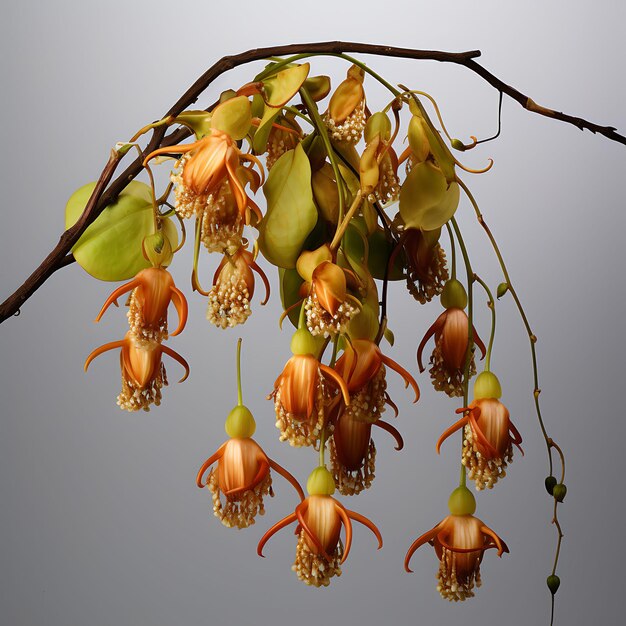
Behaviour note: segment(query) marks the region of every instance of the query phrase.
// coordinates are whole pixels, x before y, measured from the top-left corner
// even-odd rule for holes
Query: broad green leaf
[[[254,135],[253,144],[254,153],[260,154],[264,153],[273,122],[280,113],[283,107],[299,90],[308,75],[310,67],[309,63],[289,67],[263,82],[266,99],[266,103],[261,121]]]
[[[279,267],[293,268],[302,249],[303,243],[316,224],[318,216],[311,189],[311,171],[309,161],[302,147],[298,145],[295,149],[287,152],[280,157],[272,168],[263,189],[267,202],[267,212],[259,227],[259,242],[260,250],[268,261]]]
[[[248,98],[244,96],[237,96],[229,99],[223,102],[214,109],[211,120],[211,127],[216,130],[220,130],[226,133],[237,142],[247,135],[250,128],[252,119],[250,102]]]
[[[132,181],[122,192],[114,203],[106,207],[94,222],[88,227],[71,251],[79,265],[95,278],[108,281],[118,281],[131,278],[139,271],[151,265],[143,257],[141,245],[145,236],[152,234],[153,230],[152,199],[150,187],[142,182]],[[89,183],[78,189],[67,202],[65,214],[65,223],[66,229],[74,225],[81,215],[97,183]],[[163,222],[163,229],[173,249],[177,246],[178,238],[176,229],[171,220],[166,218]]]
[[[454,214],[459,202],[459,185],[455,182],[448,184],[442,170],[427,161],[414,166],[408,175],[400,191],[399,207],[401,215],[405,223],[406,228],[420,228],[424,230],[434,230],[443,226]]]
[[[303,64],[293,66],[279,72],[274,76],[264,81],[263,82],[267,104],[272,107],[282,108],[298,91],[306,79],[310,69],[310,65],[308,62]]]

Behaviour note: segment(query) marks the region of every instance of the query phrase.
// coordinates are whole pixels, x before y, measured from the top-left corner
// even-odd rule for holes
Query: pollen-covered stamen
[[[319,440],[320,434],[325,424],[324,397],[324,384],[320,378],[320,382],[313,391],[313,409],[309,415],[303,418],[287,411],[281,401],[281,391],[279,387],[274,393],[274,403],[276,415],[276,426],[280,432],[279,441],[288,441],[292,447],[315,446]]]
[[[335,312],[331,313],[324,308],[321,304],[317,293],[314,286],[311,293],[304,303],[305,308],[307,327],[313,336],[321,335],[326,338],[344,332],[349,322],[361,309],[353,303],[356,299],[351,302],[347,299],[343,302],[339,304]]]
[[[379,369],[370,381],[351,395],[349,406],[346,408],[346,412],[350,418],[360,422],[371,424],[376,422],[381,416],[385,410],[385,406],[387,398],[386,390],[387,386],[386,379],[386,368],[382,364]]]
[[[362,460],[362,464],[355,469],[347,467],[338,456],[335,438],[333,437],[328,442],[328,446],[330,454],[330,461],[331,471],[338,491],[343,495],[355,495],[370,487],[375,477],[375,470],[376,450],[374,442],[371,437],[367,446],[367,450]]]
[[[365,111],[365,99],[361,99],[348,116],[342,121],[335,121],[329,111],[324,115],[323,119],[333,140],[355,144],[359,142],[363,134],[366,120]]]
[[[444,249],[438,244],[431,249],[427,262],[421,263],[409,263],[407,270],[407,286],[408,290],[415,299],[422,304],[429,302],[436,296],[440,295],[446,282],[448,281],[449,276]]]
[[[245,528],[255,523],[256,514],[263,515],[265,512],[263,498],[267,495],[273,496],[271,474],[267,473],[264,478],[253,487],[223,495],[219,485],[217,468],[213,468],[208,477],[206,485],[212,494],[214,515],[227,527]]]
[[[506,476],[506,469],[508,465],[512,460],[513,456],[512,444],[510,443],[502,456],[496,456],[492,458],[485,457],[479,450],[476,444],[477,436],[471,426],[467,424],[464,429],[464,435],[462,455],[462,463],[468,470],[468,477],[475,482],[475,486],[478,491],[483,490],[485,487],[491,489],[499,479]]]
[[[244,222],[230,192],[230,182],[225,179],[218,191],[207,196],[205,206],[201,213],[202,217],[201,230],[201,240],[209,252],[216,252],[234,254],[242,245]]]
[[[436,341],[435,347],[430,358],[431,367],[429,371],[434,387],[437,391],[442,391],[451,397],[463,397],[463,388],[464,372],[462,367],[456,368],[450,367],[444,358],[442,348],[443,338],[439,337]],[[475,361],[472,355],[469,370],[469,378],[473,377],[476,373]]]
[[[339,576],[342,574],[341,565],[343,550],[341,541],[339,541],[329,560],[322,555],[311,551],[307,543],[305,531],[301,530],[298,537],[298,541],[296,549],[296,557],[292,569],[296,574],[305,584],[317,587],[329,585],[332,577]]]
[[[474,597],[474,587],[481,587],[480,567],[481,551],[476,551],[475,555],[471,553],[477,561],[475,568],[466,576],[462,577],[458,577],[457,566],[457,555],[453,552],[444,547],[442,553],[437,578],[438,582],[437,589],[442,597],[450,601],[463,601],[468,598]],[[467,554],[462,556],[466,558]]]
[[[224,329],[244,323],[251,314],[250,303],[251,295],[246,278],[238,265],[230,263],[223,267],[213,287],[210,291],[206,317],[213,324],[220,328]]]
[[[389,203],[394,202],[398,199],[400,191],[400,183],[396,173],[397,169],[397,165],[394,167],[395,154],[392,155],[387,152],[383,156],[379,164],[379,180],[373,192],[369,194],[367,198],[370,202],[374,202],[378,201],[384,205]]]

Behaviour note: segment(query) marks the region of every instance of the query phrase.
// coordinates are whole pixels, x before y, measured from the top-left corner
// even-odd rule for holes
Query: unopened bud
[[[558,590],[560,586],[560,578],[554,574],[547,577],[547,585],[552,595],[555,595]]]
[[[497,298],[499,299],[505,295],[509,289],[509,287],[508,283],[504,282],[503,282],[498,285],[497,290]]]
[[[553,489],[552,494],[557,501],[558,502],[563,502],[567,492],[567,488],[565,484],[561,483],[554,486]]]
[[[557,479],[553,476],[548,476],[545,480],[545,488],[549,495],[553,495],[553,492],[554,488],[557,484]]]

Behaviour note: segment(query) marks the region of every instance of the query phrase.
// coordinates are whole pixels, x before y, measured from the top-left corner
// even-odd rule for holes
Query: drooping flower
[[[354,419],[348,411],[337,405],[339,415],[333,422],[334,426],[332,436],[329,440],[330,461],[333,477],[338,490],[343,495],[355,495],[370,487],[375,475],[376,448],[371,435],[373,426],[377,426],[391,434],[396,439],[396,450],[400,451],[403,447],[403,441],[401,435],[394,427],[380,419],[373,423],[368,423]]]
[[[260,446],[250,437],[236,437],[228,440],[210,457],[204,462],[197,475],[196,483],[199,488],[207,487],[212,494],[214,515],[227,527],[245,528],[254,523],[257,514],[263,515],[265,511],[263,497],[268,494],[273,495],[270,468],[275,470],[290,482],[303,500],[304,494],[297,480],[286,470],[267,456]],[[204,473],[216,462],[218,467],[212,469],[204,480]]]
[[[361,139],[365,125],[365,96],[363,87],[364,71],[356,65],[352,65],[347,72],[347,77],[337,88],[331,97],[328,110],[323,117],[333,140],[355,144]]]
[[[306,319],[308,329],[314,336],[321,335],[325,337],[343,332],[352,317],[360,311],[360,302],[348,293],[346,275],[347,271],[330,261],[322,261],[312,272],[309,294],[305,302]]]
[[[363,195],[371,202],[377,201],[383,204],[391,203],[398,199],[400,188],[397,172],[398,166],[398,158],[391,144],[396,135],[391,135],[391,125],[386,114],[382,112],[376,112],[369,118],[365,127],[365,135],[366,147],[360,159],[360,178]]]
[[[243,245],[243,238],[244,221],[236,204],[235,199],[230,190],[230,181],[226,178],[222,183],[217,192],[208,195],[206,206],[199,219],[202,219],[200,236],[205,248],[210,252],[228,253],[232,254]]]
[[[386,402],[395,408],[386,391],[386,365],[401,375],[407,388],[410,384],[415,394],[414,402],[418,401],[420,394],[419,387],[410,373],[382,352],[375,342],[368,339],[352,339],[346,346],[344,352],[335,365],[335,369],[346,382],[350,393],[350,405],[345,409],[349,416],[355,420],[370,423],[376,422],[384,411]]]
[[[432,231],[423,231],[419,229],[410,228],[403,231],[402,242],[407,258],[407,287],[413,297],[422,304],[430,301],[436,296],[442,293],[444,285],[448,279],[448,272],[445,253],[442,246],[438,242],[440,230]]]
[[[117,404],[123,409],[130,411],[144,410],[149,411],[151,404],[159,405],[162,397],[161,388],[168,384],[165,368],[162,362],[162,354],[164,353],[176,360],[183,366],[186,372],[179,382],[183,382],[189,376],[189,366],[185,359],[169,347],[155,341],[138,340],[132,331],[128,331],[123,340],[108,343],[96,349],[88,356],[84,366],[86,372],[89,365],[99,354],[121,347],[120,358],[122,381],[122,390],[117,399]]]
[[[315,341],[307,329],[301,328],[295,332],[291,344],[292,356],[275,382],[273,391],[270,395],[274,400],[276,415],[276,426],[280,431],[280,441],[288,440],[291,446],[315,445],[326,422],[326,403],[332,400],[331,391],[326,383],[331,380],[340,391],[346,405],[350,400],[348,389],[343,379],[336,371],[321,363],[315,355],[316,349]]]
[[[356,512],[348,510],[332,496],[334,485],[331,475],[325,467],[320,466],[313,471],[307,483],[308,497],[296,507],[295,511],[271,527],[264,535],[258,545],[257,552],[261,557],[264,545],[277,531],[294,522],[299,522],[295,532],[298,536],[295,562],[292,568],[304,583],[318,587],[329,585],[332,577],[341,575],[341,566],[349,555],[352,539],[352,527],[351,520],[357,521],[368,527],[378,539],[380,549],[383,543],[379,530],[370,520]],[[340,540],[342,524],[345,528],[345,547]]]
[[[469,318],[463,309],[466,302],[466,295],[463,286],[457,281],[453,279],[446,283],[441,299],[446,309],[437,319],[425,334],[418,348],[417,357],[420,372],[424,371],[422,360],[423,349],[430,338],[435,335],[435,347],[430,358],[431,367],[429,371],[436,390],[443,391],[451,397],[463,396],[463,385],[464,371],[469,343]],[[480,348],[483,358],[485,355],[485,346],[473,327],[473,342]],[[473,355],[470,362],[470,376],[476,373]]]
[[[256,204],[248,197],[238,171],[242,162],[249,161],[256,165],[262,173],[261,163],[254,155],[242,153],[233,139],[225,132],[213,128],[210,134],[195,142],[189,144],[159,148],[146,157],[144,164],[160,154],[168,154],[177,153],[182,155],[178,169],[171,177],[175,185],[175,204],[177,212],[183,217],[202,216],[205,210],[212,210],[220,198],[220,194],[230,192],[233,196],[241,218],[246,223],[250,222],[248,211],[254,212],[260,221],[262,215]],[[226,180],[230,183],[228,189],[222,185]]]
[[[99,322],[105,312],[112,303],[117,304],[117,300],[127,292],[132,291],[129,301],[129,309],[127,313],[130,331],[137,341],[160,342],[168,337],[167,310],[170,302],[174,302],[179,318],[179,326],[170,336],[178,335],[184,329],[187,319],[187,302],[185,296],[175,285],[171,274],[164,268],[151,267],[140,271],[134,279],[113,291],[104,304],[95,321]]]
[[[517,446],[523,455],[523,451],[520,446],[522,439],[519,432],[510,420],[508,408],[498,400],[501,394],[499,381],[491,372],[483,372],[477,379],[475,385],[474,400],[468,407],[457,409],[456,413],[465,413],[463,417],[444,432],[437,442],[437,452],[444,440],[459,429],[464,428],[462,462],[468,470],[469,478],[475,481],[476,489],[492,488],[497,481],[506,475],[506,469],[513,457],[513,444]]]
[[[476,507],[472,494],[466,487],[459,487],[452,493],[449,503],[451,514],[413,542],[406,555],[404,564],[406,572],[412,572],[409,567],[411,558],[416,550],[427,542],[433,546],[440,563],[437,575],[438,583],[437,589],[442,597],[451,601],[461,601],[474,596],[474,587],[481,586],[480,566],[485,550],[496,547],[498,556],[510,550],[495,532],[473,515]]]
[[[261,305],[265,305],[269,298],[270,290],[269,282],[266,275],[256,262],[254,255],[241,247],[232,255],[226,254],[215,272],[213,286],[208,295],[207,319],[216,326],[223,329],[244,323],[251,314],[250,303],[253,296],[255,283],[252,269],[259,274],[265,286],[266,296]]]

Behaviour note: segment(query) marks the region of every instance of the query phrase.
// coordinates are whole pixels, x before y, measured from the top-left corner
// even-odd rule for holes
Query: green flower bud
[[[317,355],[318,345],[317,341],[307,328],[301,328],[296,331],[292,337],[290,347],[291,350],[294,355]]]
[[[476,510],[476,503],[473,493],[465,486],[458,486],[451,494],[448,501],[448,505],[451,515],[472,515]]]
[[[567,492],[567,488],[565,484],[561,483],[553,486],[552,494],[557,501],[558,502],[563,502]]]
[[[556,575],[551,575],[547,577],[547,585],[552,595],[555,595],[558,590],[560,586],[560,578]]]
[[[307,492],[311,495],[332,495],[335,490],[335,484],[331,473],[323,466],[317,466],[311,473],[307,481]]]
[[[467,305],[467,294],[463,285],[457,279],[451,279],[446,282],[441,295],[440,302],[445,309],[454,308],[464,309]]]
[[[499,299],[505,295],[509,289],[509,287],[508,283],[504,282],[503,282],[498,285],[497,290],[497,298]]]
[[[553,490],[554,488],[557,484],[557,479],[553,476],[548,476],[545,480],[545,488],[549,495],[553,495]]]
[[[496,375],[488,371],[483,371],[476,379],[474,385],[474,399],[491,398],[499,399],[502,395],[501,385]]]
[[[464,143],[460,140],[456,138],[451,140],[451,147],[462,152],[466,151],[466,147]]]
[[[144,257],[156,268],[169,265],[172,259],[172,250],[171,243],[165,234],[162,230],[143,238],[142,248]]]
[[[249,409],[242,405],[238,405],[231,410],[227,417],[225,424],[225,430],[229,437],[234,438],[247,438],[252,437],[256,429],[256,424],[253,416]]]

